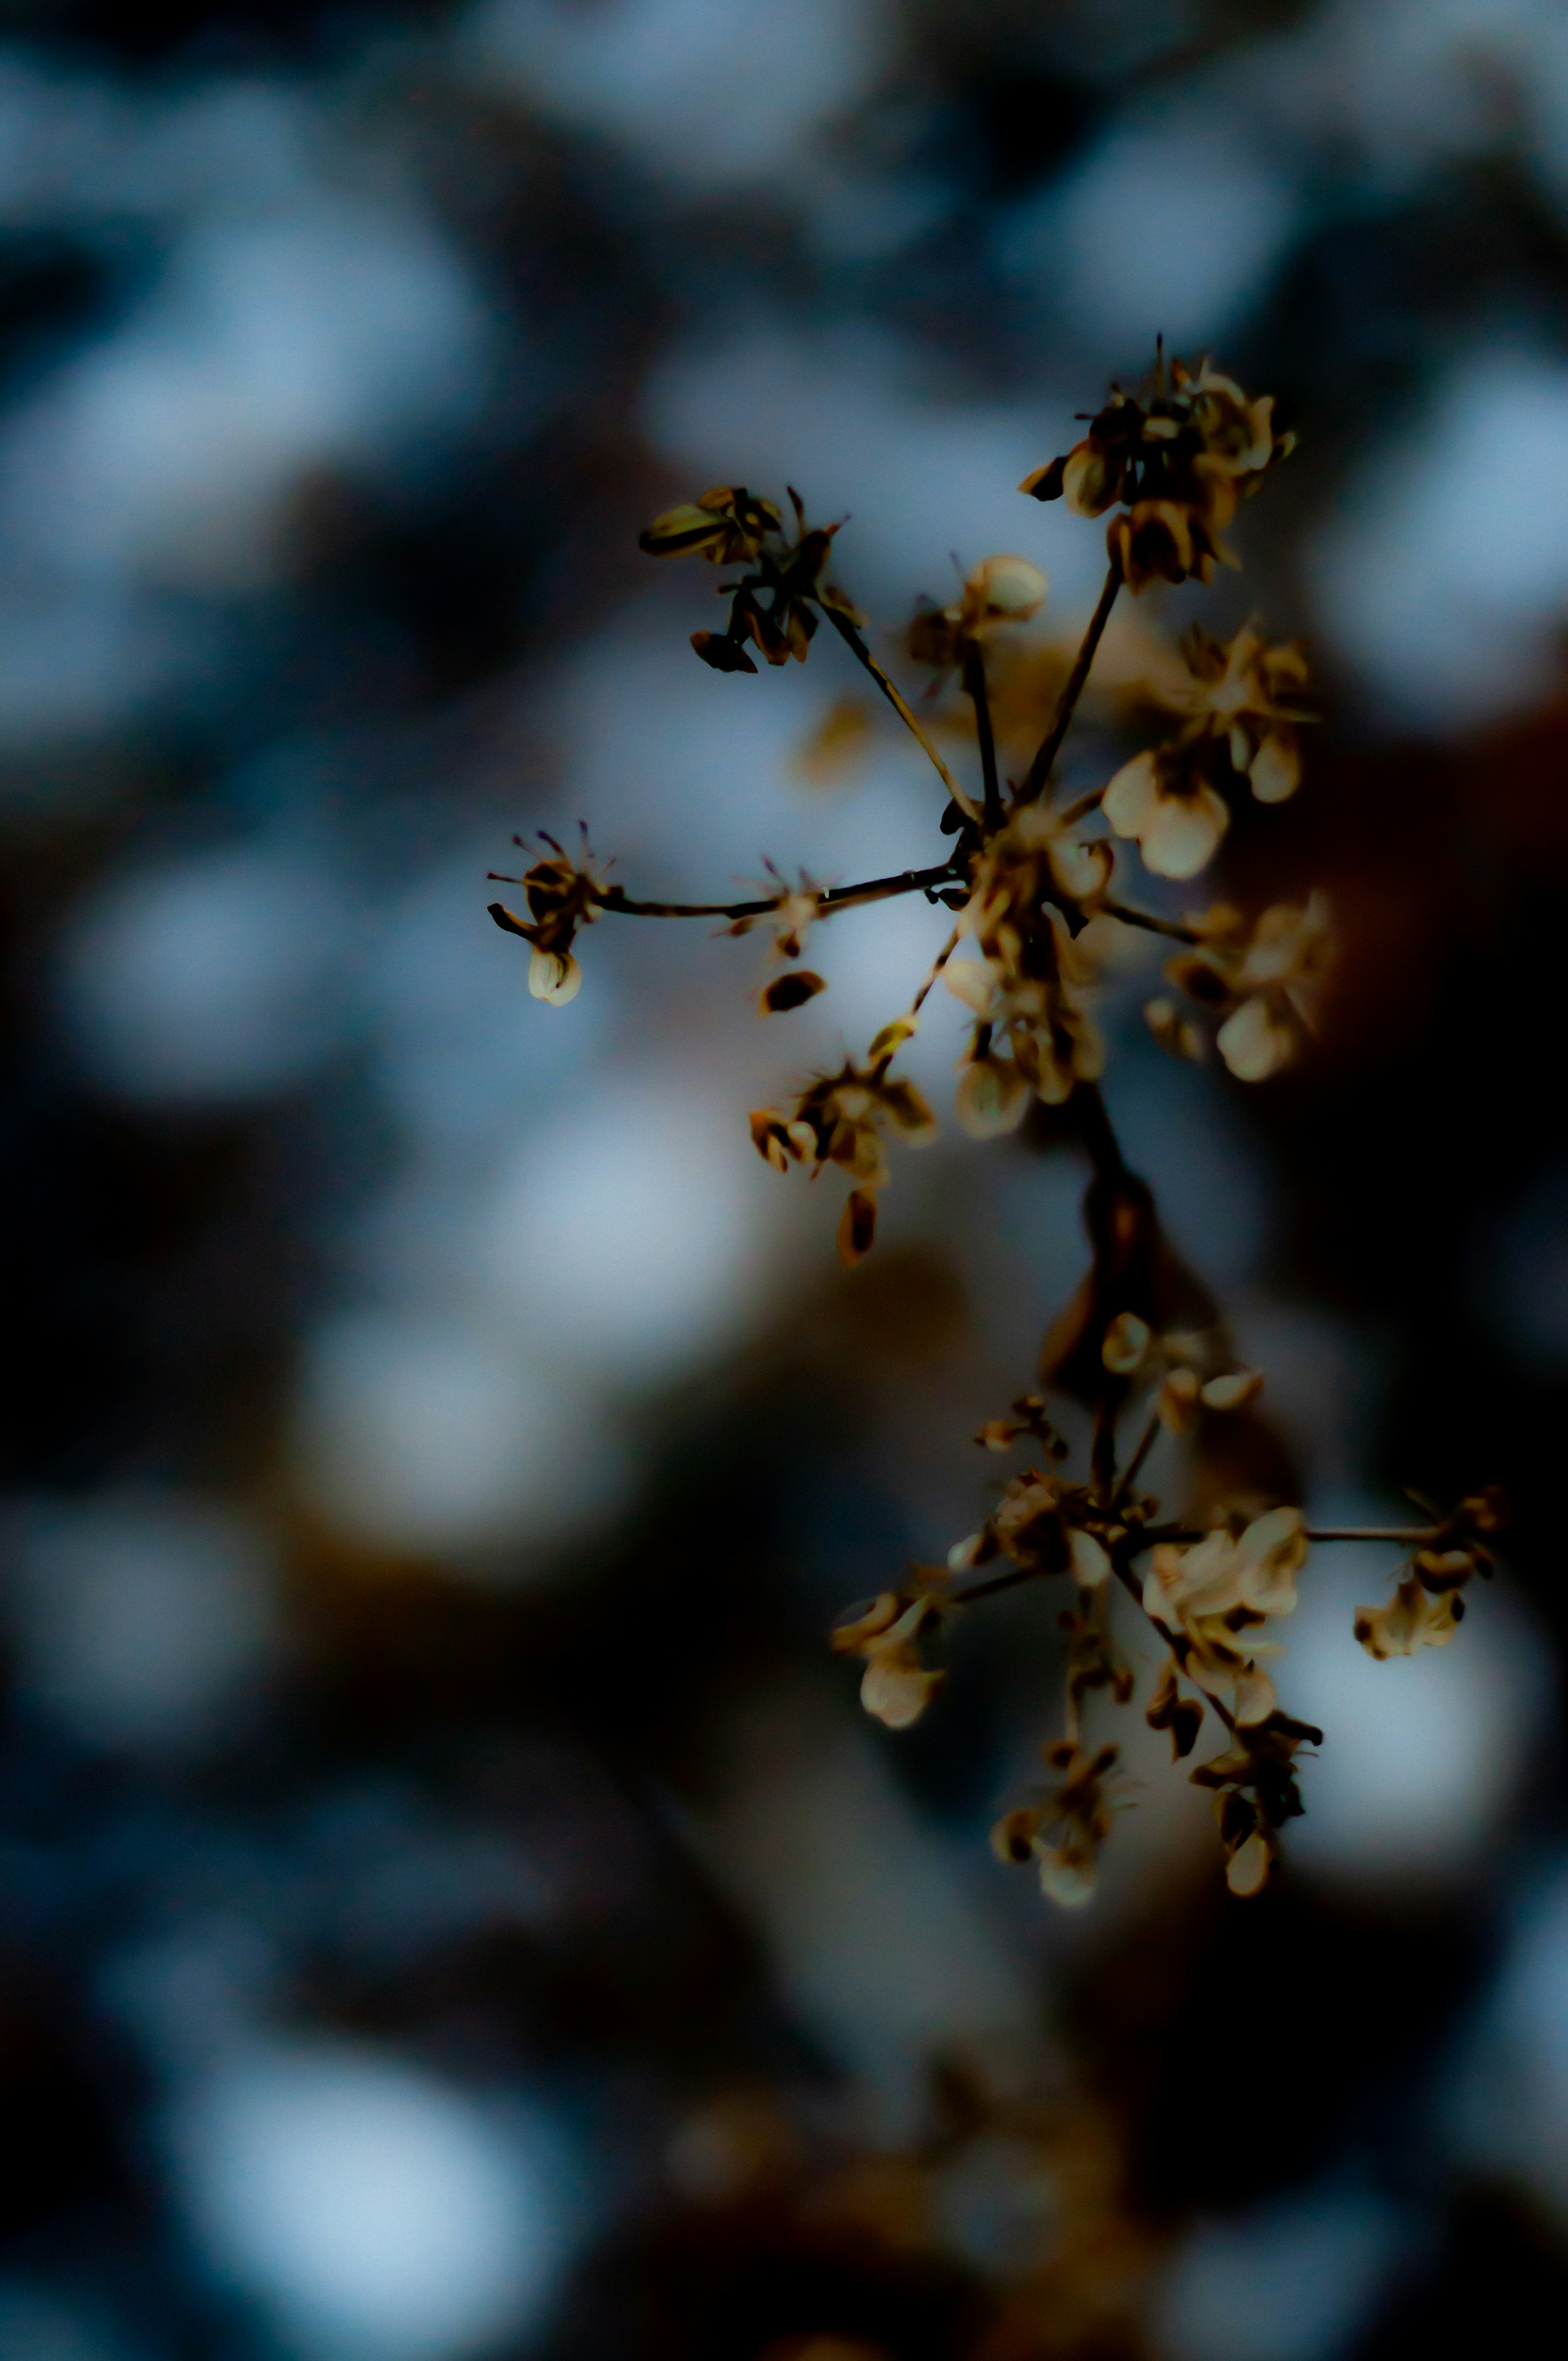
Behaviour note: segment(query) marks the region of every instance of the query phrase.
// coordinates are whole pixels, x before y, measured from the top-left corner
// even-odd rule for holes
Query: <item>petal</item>
[[[1113,777],[1102,798],[1102,809],[1116,834],[1137,839],[1152,821],[1161,799],[1156,757],[1151,751],[1134,757]]]
[[[1266,1883],[1272,1861],[1272,1850],[1267,1839],[1261,1830],[1254,1830],[1229,1857],[1226,1869],[1226,1882],[1230,1891],[1239,1896],[1247,1897],[1257,1894]]]
[[[1027,1108],[1029,1087],[1014,1064],[990,1058],[965,1066],[956,1093],[956,1110],[960,1126],[970,1137],[984,1139],[1002,1136],[1017,1128]]]
[[[528,988],[532,996],[552,1005],[564,1005],[576,996],[582,980],[580,965],[572,954],[541,950],[536,948],[532,953],[529,969]]]
[[[1265,737],[1251,765],[1249,774],[1253,796],[1263,804],[1276,804],[1289,798],[1299,784],[1301,768],[1299,753],[1294,731],[1277,729]]]
[[[1252,1726],[1263,1721],[1275,1709],[1277,1700],[1273,1682],[1266,1673],[1255,1664],[1249,1664],[1235,1679],[1234,1691],[1235,1718],[1239,1726]]]
[[[1094,1536],[1080,1529],[1073,1529],[1069,1537],[1071,1569],[1075,1580],[1082,1588],[1097,1588],[1104,1585],[1111,1574],[1111,1560],[1103,1547]]]
[[[1255,1371],[1236,1371],[1212,1378],[1201,1387],[1201,1400],[1207,1407],[1217,1411],[1231,1411],[1245,1406],[1255,1399],[1262,1390],[1264,1380],[1262,1373]]]
[[[1126,1376],[1135,1373],[1145,1360],[1151,1342],[1151,1332],[1146,1323],[1134,1313],[1123,1312],[1108,1324],[1102,1345],[1102,1359],[1105,1367],[1114,1374]]]
[[[944,983],[951,994],[981,1018],[989,1017],[995,1002],[1000,980],[1000,970],[990,961],[953,960],[943,970]]]
[[[1291,1060],[1296,1043],[1290,1029],[1275,1016],[1266,997],[1256,994],[1243,1003],[1227,1019],[1217,1034],[1217,1046],[1228,1068],[1236,1078],[1248,1082],[1264,1081]]]
[[[874,1655],[868,1664],[860,1692],[863,1709],[889,1728],[902,1730],[917,1722],[944,1677],[941,1672],[924,1669],[914,1660],[912,1652]]]
[[[1204,783],[1192,796],[1163,796],[1157,811],[1140,837],[1140,849],[1146,865],[1156,873],[1177,879],[1187,879],[1200,873],[1215,852],[1230,823],[1229,808],[1215,789]]]
[[[1070,1909],[1081,1908],[1092,1899],[1095,1883],[1093,1866],[1054,1853],[1047,1853],[1041,1857],[1040,1880],[1044,1894],[1060,1906]]]

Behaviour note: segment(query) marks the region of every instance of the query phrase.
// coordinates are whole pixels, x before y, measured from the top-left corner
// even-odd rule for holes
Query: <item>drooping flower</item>
[[[1302,1747],[1321,1745],[1322,1730],[1274,1709],[1252,1726],[1237,1730],[1232,1747],[1223,1754],[1196,1767],[1190,1774],[1192,1784],[1215,1789],[1216,1816],[1226,1857],[1226,1877],[1231,1892],[1245,1897],[1257,1894],[1266,1883],[1277,1853],[1277,1832],[1288,1818],[1300,1816],[1303,1810],[1294,1760]]]
[[[919,1588],[913,1597],[902,1590],[883,1593],[866,1605],[850,1609],[830,1632],[831,1643],[836,1653],[859,1654],[866,1663],[861,1688],[861,1702],[867,1712],[895,1730],[910,1727],[918,1719],[946,1675],[921,1663],[917,1644],[922,1631],[938,1612],[927,1589]]]
[[[1216,1038],[1221,1055],[1236,1079],[1252,1082],[1266,1079],[1295,1058],[1303,1033],[1313,1029],[1316,1001],[1332,961],[1332,937],[1326,899],[1315,891],[1301,909],[1277,904],[1265,910],[1249,934],[1229,911],[1210,914],[1203,944],[1169,962],[1168,976],[1207,1007],[1226,1013]]]
[[[582,860],[576,862],[552,837],[543,837],[552,852],[518,880],[525,889],[532,918],[524,922],[499,902],[489,906],[489,915],[499,927],[527,940],[532,948],[528,978],[530,994],[550,1005],[561,1006],[574,998],[581,983],[581,971],[571,947],[579,928],[596,919],[605,903],[605,889],[593,870],[585,835]]]
[[[1037,1862],[1042,1888],[1047,1896],[1066,1908],[1082,1907],[1092,1896],[1100,1852],[1112,1826],[1112,1807],[1106,1783],[1118,1760],[1118,1748],[1106,1746],[1091,1754],[1071,1740],[1058,1741],[1042,1750],[1047,1767],[1058,1775],[1059,1784],[1041,1794],[1038,1800],[1006,1814],[993,1828],[991,1841],[999,1860],[1019,1866]]]
[[[832,1162],[841,1168],[855,1184],[839,1231],[839,1252],[846,1263],[858,1260],[869,1248],[874,1235],[877,1191],[890,1178],[883,1137],[890,1133],[908,1146],[925,1146],[936,1137],[936,1122],[927,1101],[913,1083],[887,1072],[884,1060],[862,1070],[850,1060],[835,1074],[818,1077],[806,1088],[788,1113],[763,1108],[750,1116],[751,1137],[760,1153],[776,1170],[786,1171],[791,1163],[811,1163],[815,1171]]]

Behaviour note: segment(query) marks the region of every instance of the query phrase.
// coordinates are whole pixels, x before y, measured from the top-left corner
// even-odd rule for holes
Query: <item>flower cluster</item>
[[[839,1168],[850,1184],[838,1237],[848,1264],[872,1246],[892,1139],[919,1146],[937,1127],[922,1092],[893,1070],[939,975],[970,1014],[956,1093],[959,1123],[981,1139],[1014,1130],[1036,1104],[1088,1153],[1091,1270],[1045,1340],[1039,1382],[976,1437],[989,1453],[1029,1446],[1031,1464],[1001,1486],[989,1512],[939,1569],[919,1566],[839,1620],[831,1645],[859,1662],[865,1709],[894,1730],[919,1720],[945,1677],[921,1653],[948,1620],[1022,1582],[1066,1580],[1064,1730],[1044,1752],[1055,1782],[1001,1819],[993,1841],[1004,1860],[1036,1863],[1046,1893],[1072,1906],[1087,1899],[1112,1821],[1115,1746],[1091,1742],[1084,1721],[1133,1698],[1135,1675],[1113,1630],[1112,1602],[1123,1593],[1159,1641],[1159,1666],[1145,1711],[1214,1799],[1230,1890],[1248,1895],[1266,1883],[1284,1825],[1302,1809],[1297,1760],[1321,1734],[1282,1709],[1269,1668],[1312,1543],[1353,1536],[1312,1532],[1297,1506],[1229,1488],[1220,1423],[1257,1401],[1261,1374],[1235,1365],[1206,1291],[1179,1272],[1147,1185],[1128,1169],[1098,1085],[1106,1052],[1089,1011],[1084,932],[1130,926],[1176,941],[1164,995],[1144,1012],[1157,1038],[1179,1055],[1202,1055],[1210,1026],[1230,1074],[1254,1083],[1287,1067],[1315,1024],[1332,946],[1323,897],[1271,906],[1252,920],[1223,903],[1180,922],[1119,895],[1133,844],[1146,871],[1174,881],[1194,877],[1222,851],[1238,795],[1272,807],[1297,791],[1308,705],[1304,654],[1247,625],[1224,642],[1195,629],[1147,675],[1143,701],[1176,717],[1176,733],[1069,802],[1058,795],[1055,769],[1121,591],[1212,577],[1235,508],[1289,449],[1266,397],[1252,398],[1205,361],[1194,368],[1162,357],[1140,396],[1115,390],[1074,449],[1025,480],[1023,491],[1109,522],[1107,577],[1075,657],[1046,670],[998,734],[995,667],[1017,680],[1047,584],[1031,558],[1004,553],[981,561],[948,606],[927,605],[905,636],[908,656],[958,680],[974,724],[959,732],[980,778],[957,776],[865,637],[862,617],[825,576],[839,527],[810,527],[792,489],[792,516],[743,486],[720,486],[658,518],[641,539],[650,555],[694,555],[740,575],[716,587],[729,607],[728,629],[691,635],[697,655],[721,675],[804,660],[823,622],[906,728],[943,783],[942,850],[930,866],[828,887],[773,867],[755,897],[730,903],[636,901],[557,844],[522,877],[528,917],[493,904],[495,921],[531,945],[530,989],[554,1004],[578,990],[576,935],[601,915],[718,918],[731,937],[767,928],[780,969],[760,994],[763,1014],[796,1009],[825,987],[800,961],[811,927],[861,905],[918,893],[957,920],[909,1005],[868,1047],[750,1119],[754,1146],[774,1170]],[[1504,1504],[1489,1490],[1382,1538],[1408,1549],[1387,1603],[1357,1610],[1355,1635],[1378,1658],[1451,1639],[1472,1576],[1488,1574]],[[1199,1514],[1163,1510],[1144,1471],[1197,1458]],[[1051,1411],[1064,1393],[1093,1420],[1085,1474],[1074,1477]],[[1049,722],[1014,778],[1002,769],[1045,713],[1039,680],[1048,681]],[[1221,1752],[1197,1760],[1210,1718],[1225,1733]]]
[[[746,648],[749,641],[773,666],[805,659],[818,625],[818,609],[833,608],[852,621],[860,620],[844,595],[820,580],[839,525],[808,530],[799,495],[789,489],[797,531],[792,542],[785,536],[779,508],[740,487],[718,487],[694,503],[666,512],[641,535],[641,547],[655,557],[697,553],[718,563],[744,565],[748,569],[739,583],[721,586],[719,595],[730,598],[730,620],[725,634],[701,631],[691,635],[692,648],[706,664],[718,672],[755,674],[757,667]]]
[[[1261,1082],[1294,1060],[1302,1038],[1314,1032],[1317,1004],[1332,961],[1332,934],[1326,900],[1315,891],[1300,909],[1279,904],[1266,908],[1251,927],[1229,906],[1218,906],[1189,921],[1196,948],[1169,961],[1166,975],[1205,1011],[1221,1018],[1215,1043],[1231,1072],[1243,1082]],[[1159,997],[1146,1005],[1145,1016],[1157,1038],[1176,1054],[1201,1056],[1204,1038],[1169,999]]]
[[[961,923],[981,955],[977,960],[953,960],[945,969],[946,986],[973,1013],[975,1020],[961,1068],[956,1107],[962,1126],[975,1137],[991,1137],[1016,1127],[1033,1093],[1049,1104],[1063,1104],[1080,1082],[1095,1081],[1103,1071],[1104,1049],[1081,999],[1091,973],[1074,950],[1069,926],[1093,908],[1109,881],[1112,857],[1104,843],[1077,843],[1052,815],[1037,806],[1025,806],[990,840],[976,867],[973,892]]]
[[[1464,1587],[1476,1574],[1489,1579],[1495,1567],[1490,1543],[1507,1521],[1507,1505],[1496,1486],[1461,1500],[1448,1517],[1439,1520],[1413,1552],[1390,1599],[1381,1608],[1357,1608],[1354,1627],[1355,1638],[1375,1659],[1412,1654],[1419,1647],[1446,1645],[1464,1614]]]
[[[1273,1682],[1256,1659],[1277,1649],[1255,1637],[1271,1617],[1289,1615],[1297,1606],[1296,1576],[1307,1560],[1307,1543],[1302,1516],[1295,1508],[1281,1507],[1253,1520],[1237,1534],[1219,1526],[1192,1547],[1160,1544],[1153,1551],[1143,1593],[1144,1610],[1169,1642],[1174,1665],[1211,1697],[1226,1703],[1237,1724],[1262,1723],[1277,1706]]]
[[[1272,397],[1252,400],[1204,359],[1195,375],[1178,359],[1166,368],[1162,356],[1148,387],[1136,398],[1116,387],[1075,448],[1025,478],[1019,489],[1043,501],[1063,497],[1073,512],[1091,519],[1119,506],[1107,531],[1108,552],[1129,588],[1136,593],[1156,578],[1177,584],[1191,577],[1207,584],[1217,563],[1235,563],[1219,538],[1234,516],[1239,499],[1255,490],[1266,470],[1288,454],[1294,440],[1274,430]]]
[[[788,1111],[760,1109],[750,1115],[751,1137],[761,1156],[778,1171],[786,1171],[792,1163],[810,1163],[815,1173],[829,1162],[841,1166],[854,1183],[840,1223],[839,1250],[847,1263],[860,1259],[873,1241],[876,1217],[876,1193],[890,1178],[884,1136],[890,1132],[908,1146],[926,1145],[935,1137],[935,1120],[927,1103],[911,1082],[889,1075],[885,1058],[862,1070],[850,1060],[836,1073],[813,1079]]]

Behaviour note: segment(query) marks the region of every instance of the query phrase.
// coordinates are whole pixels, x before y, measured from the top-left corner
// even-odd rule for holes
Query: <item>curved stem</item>
[[[821,611],[875,683],[928,757],[959,808],[969,818],[978,820],[981,815],[959,784],[905,698],[878,663],[856,627],[837,608],[824,603]]]
[[[1015,803],[1020,806],[1037,800],[1044,791],[1084,686],[1123,580],[1120,560],[1113,558],[1095,609],[1082,641],[1071,672],[1060,694],[1051,727],[1036,753],[1022,788],[1016,793]]]

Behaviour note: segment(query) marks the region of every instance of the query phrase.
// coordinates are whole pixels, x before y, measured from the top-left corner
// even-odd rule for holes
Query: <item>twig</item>
[[[1119,560],[1113,558],[1070,674],[1059,696],[1052,725],[1036,754],[1024,785],[1015,796],[1015,805],[1025,805],[1038,799],[1045,789],[1091,667],[1123,579]]]
[[[824,604],[821,611],[878,686],[929,758],[959,810],[970,819],[979,820],[981,816],[969,795],[961,788],[905,698],[878,663],[857,629],[841,611],[832,605]]]
[[[612,914],[669,917],[711,917],[736,919],[762,916],[779,906],[781,895],[721,905],[654,902],[630,897],[619,886],[607,889],[600,906]],[[828,889],[818,898],[822,915],[853,905],[916,891],[926,891],[955,881],[959,875],[951,861],[923,871],[910,871],[850,885]]]
[[[1203,939],[1197,929],[1106,898],[1102,900],[1098,906],[1102,913],[1131,926],[1188,944],[1197,944]]]
[[[965,642],[963,664],[963,686],[973,705],[984,785],[984,824],[989,834],[1003,824],[1003,811],[983,653],[978,642],[971,638]]]

